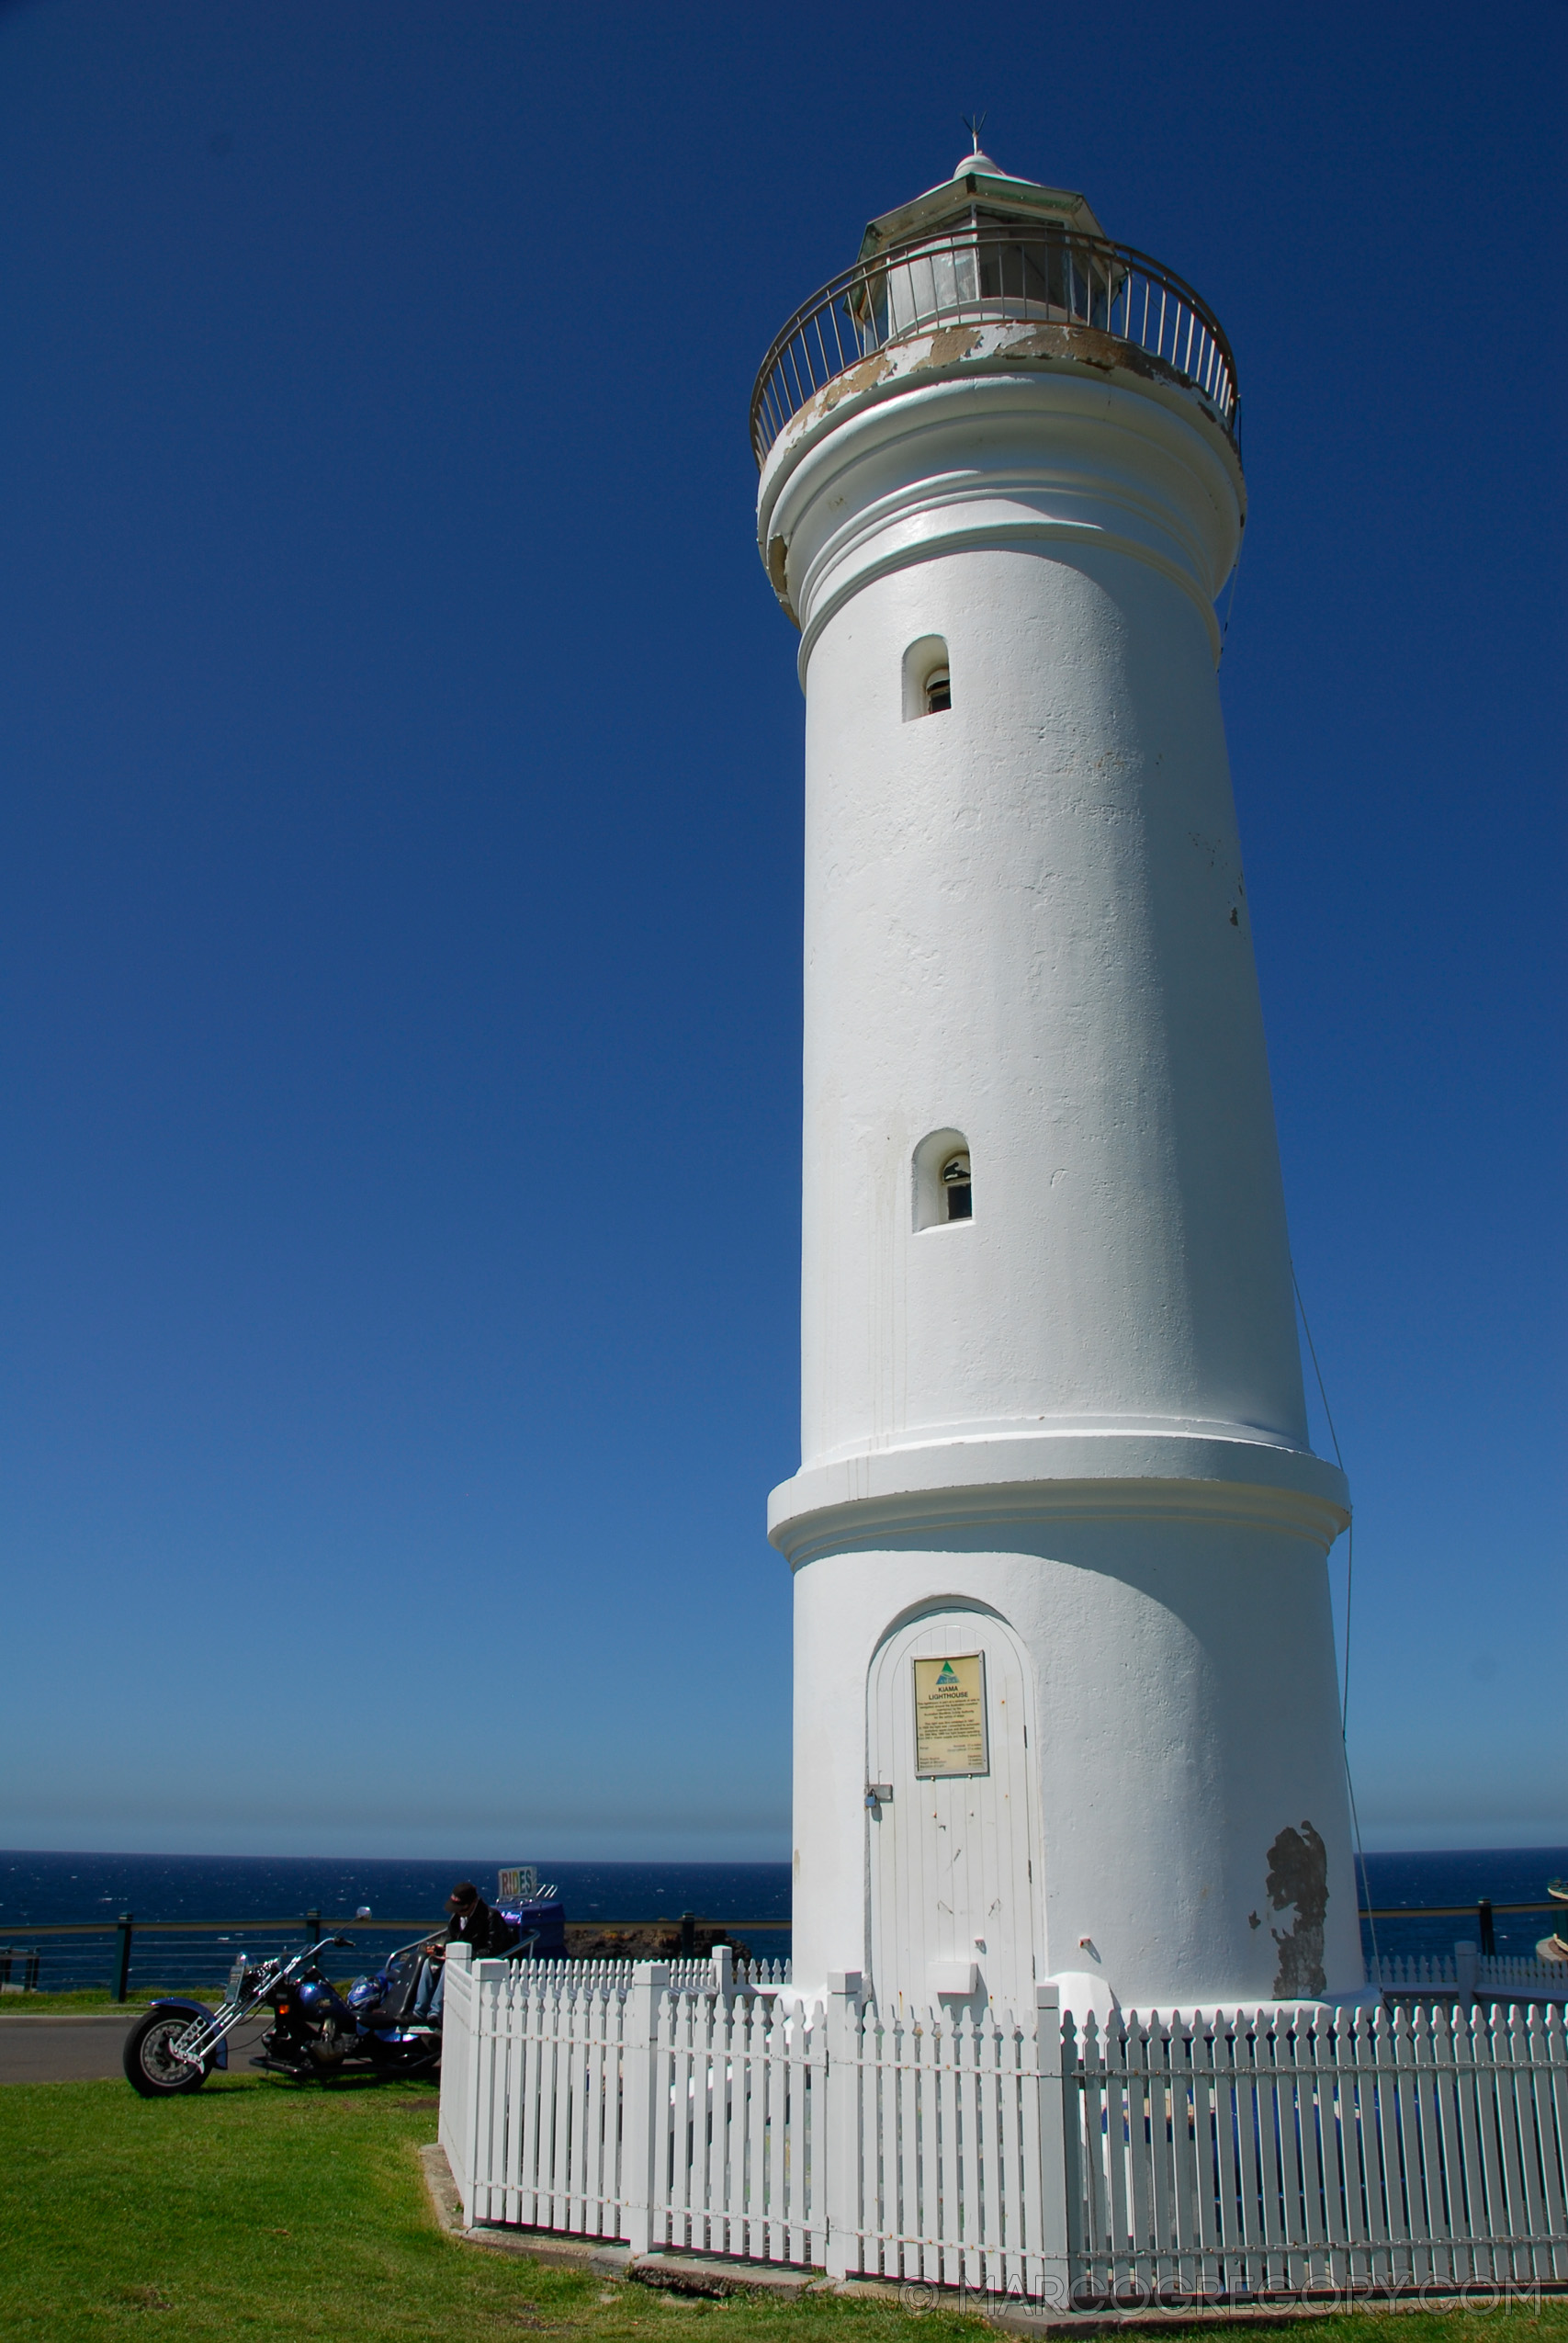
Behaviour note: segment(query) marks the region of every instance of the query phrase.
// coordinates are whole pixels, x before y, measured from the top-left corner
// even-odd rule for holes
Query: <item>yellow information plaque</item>
[[[914,1658],[917,1776],[924,1778],[988,1773],[983,1654]]]

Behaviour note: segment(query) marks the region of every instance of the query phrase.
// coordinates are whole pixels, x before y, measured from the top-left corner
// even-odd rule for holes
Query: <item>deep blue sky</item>
[[[0,1842],[17,1846],[765,1857],[788,1851],[788,1584],[761,1534],[765,1490],[795,1466],[801,708],[791,636],[755,560],[746,411],[754,366],[787,311],[853,255],[863,221],[948,173],[973,107],[1006,167],[1085,189],[1108,228],[1186,274],[1217,308],[1237,355],[1253,513],[1223,675],[1299,1269],[1359,1509],[1352,1746],[1369,1845],[1568,1839],[1562,1522],[1562,172],[1564,6],[1213,6],[547,9],[475,0],[35,0],[0,14],[0,685],[6,993]]]

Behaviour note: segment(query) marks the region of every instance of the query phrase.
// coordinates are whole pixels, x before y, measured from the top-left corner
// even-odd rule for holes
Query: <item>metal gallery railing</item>
[[[766,354],[754,388],[750,413],[751,444],[760,468],[780,432],[821,390],[871,356],[935,330],[966,324],[1032,323],[1108,339],[1140,354],[1140,365],[1201,396],[1235,445],[1240,419],[1235,365],[1229,345],[1213,313],[1181,278],[1134,247],[1025,224],[1006,229],[963,229],[862,262],[833,279],[789,319]],[[1050,355],[1072,355],[1070,340]]]

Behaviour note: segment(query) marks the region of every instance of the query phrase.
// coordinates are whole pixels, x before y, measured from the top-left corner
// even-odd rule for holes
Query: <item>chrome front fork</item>
[[[232,2029],[256,2004],[231,2003],[226,2000],[212,2017],[195,2020],[177,2036],[172,2037],[168,2043],[168,2054],[182,2064],[197,2066],[202,2065]]]

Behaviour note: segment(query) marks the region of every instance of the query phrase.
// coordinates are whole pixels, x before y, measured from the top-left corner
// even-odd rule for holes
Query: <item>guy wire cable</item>
[[[1335,1453],[1336,1465],[1344,1473],[1343,1458],[1326,1393],[1325,1387],[1292,1259],[1292,1285]],[[1342,1739],[1347,1730],[1350,1658],[1350,1615],[1353,1583],[1353,1540],[1354,1512],[1347,1530],[1347,1602],[1344,1663],[1342,1677]]]
[[[1219,656],[1216,662],[1216,668],[1223,662],[1236,592],[1241,557],[1244,549],[1246,523],[1244,518],[1238,541],[1236,554],[1232,570],[1225,614],[1222,628],[1222,638]]]
[[[1365,1870],[1365,1858],[1348,1744],[1348,1718],[1350,1670],[1354,1517],[1353,1511],[1347,1531],[1347,1585],[1341,1719],[1341,1744],[1359,1875],[1359,1885],[1368,1895],[1368,1926],[1371,1937],[1374,1966],[1381,1974],[1381,1957],[1378,1947],[1375,1919],[1371,1917],[1371,1891]],[[1292,1259],[1292,1286],[1337,1465],[1344,1471],[1343,1458],[1322,1372]]]

